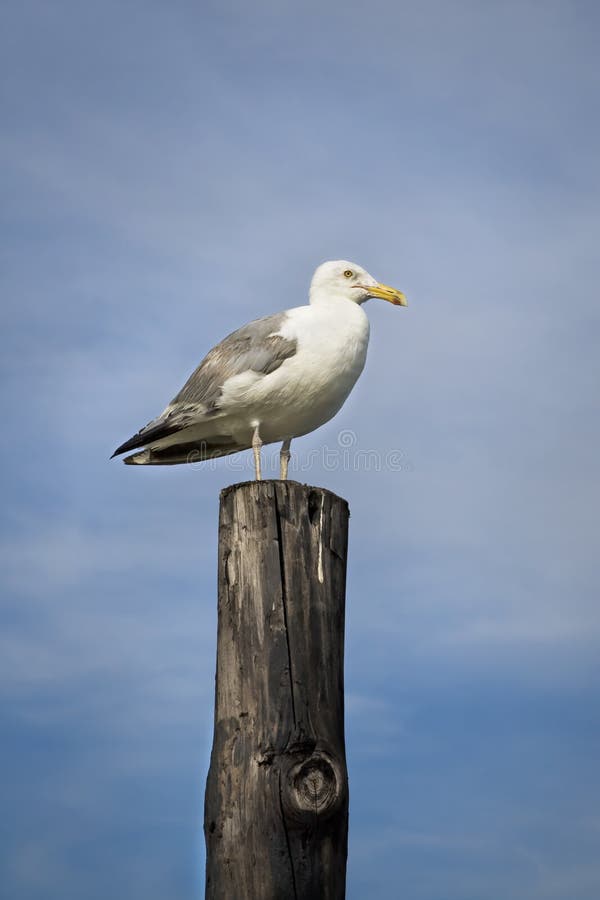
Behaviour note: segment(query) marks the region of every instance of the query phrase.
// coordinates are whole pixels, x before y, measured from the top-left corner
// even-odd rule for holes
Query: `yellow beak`
[[[378,284],[367,288],[370,296],[383,299],[395,305],[406,307],[408,304],[406,297],[402,292],[392,287],[379,283]]]

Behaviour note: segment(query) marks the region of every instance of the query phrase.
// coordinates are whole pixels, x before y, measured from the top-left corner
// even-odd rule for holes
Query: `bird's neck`
[[[345,304],[345,306],[358,307],[358,304],[343,294],[336,294],[329,291],[324,291],[317,289],[311,289],[309,296],[309,301],[310,305],[332,305]]]

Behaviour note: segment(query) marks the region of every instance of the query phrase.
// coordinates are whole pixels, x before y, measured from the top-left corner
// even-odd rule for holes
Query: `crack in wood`
[[[279,770],[278,777],[279,801],[280,810],[287,849],[290,865],[292,879],[292,883],[294,895],[294,900],[298,900],[297,888],[292,850],[285,814],[283,802],[281,775],[281,770]]]
[[[287,608],[287,594],[285,574],[285,564],[282,535],[281,515],[277,495],[277,491],[275,488],[274,495],[274,505],[276,524],[280,571],[282,604],[285,635],[287,649],[291,704],[294,730],[297,726],[292,661],[292,657],[289,636]]]

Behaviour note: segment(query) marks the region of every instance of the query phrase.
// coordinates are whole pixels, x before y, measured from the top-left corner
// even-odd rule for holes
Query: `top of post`
[[[301,483],[293,480],[265,479],[260,481],[252,480],[231,484],[222,489],[220,493],[220,500],[222,504],[230,495],[239,491],[248,493],[257,499],[261,498],[268,499],[279,496],[291,499],[303,496],[308,497],[310,502],[311,493],[315,497],[320,497],[328,496],[332,501],[343,504],[348,508],[348,501],[326,488]]]

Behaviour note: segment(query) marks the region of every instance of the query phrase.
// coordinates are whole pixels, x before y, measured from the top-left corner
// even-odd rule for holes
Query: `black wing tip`
[[[109,458],[112,459],[128,451],[140,448],[144,442],[144,440],[139,432],[133,436],[118,447]]]
[[[181,429],[181,425],[172,423],[168,424],[160,419],[150,423],[135,434],[116,449],[110,459],[129,451],[141,449],[146,447],[150,444],[163,438],[167,437]]]

